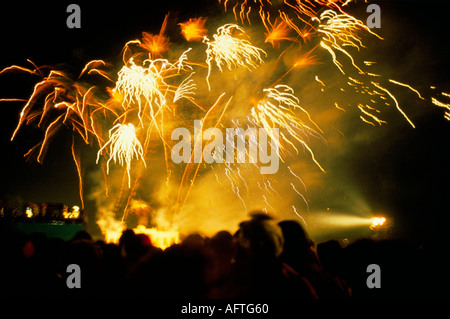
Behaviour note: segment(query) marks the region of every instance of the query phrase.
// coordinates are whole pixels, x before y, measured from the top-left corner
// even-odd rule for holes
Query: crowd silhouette
[[[278,222],[262,212],[254,212],[248,220],[241,222],[236,233],[221,231],[210,237],[192,234],[164,250],[154,247],[146,234],[136,234],[130,229],[123,232],[118,244],[96,241],[85,231],[79,232],[69,241],[48,237],[42,233],[27,235],[2,229],[0,236],[0,297],[30,296],[43,297],[91,297],[171,299],[266,299],[308,300],[319,299],[428,298],[442,297],[439,285],[445,285],[436,266],[436,256],[441,256],[429,246],[393,240],[382,240],[360,239],[344,247],[335,239],[315,245],[298,221],[288,220]],[[81,289],[71,289],[66,286],[67,268],[71,264],[78,264],[81,270]],[[366,267],[371,264],[378,264],[381,270],[381,288],[369,288],[365,282],[369,274]],[[440,264],[442,272],[446,264]]]

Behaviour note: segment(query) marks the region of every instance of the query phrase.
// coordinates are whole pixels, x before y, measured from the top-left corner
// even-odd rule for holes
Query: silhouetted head
[[[210,246],[219,251],[226,250],[228,250],[233,244],[234,240],[232,235],[230,232],[223,230],[225,231],[220,231],[215,234],[211,239],[210,242]]]
[[[281,260],[291,266],[297,271],[304,273],[311,271],[316,271],[320,268],[314,248],[314,242],[309,237],[302,226],[296,220],[286,220],[288,221],[283,221],[278,224],[281,228],[285,239],[282,256],[280,256]]]
[[[182,244],[183,246],[190,247],[203,247],[205,240],[201,235],[197,233],[192,233],[194,234],[190,234],[185,238],[183,239]]]
[[[122,234],[119,240],[119,246],[121,250],[122,257],[130,258],[136,260],[144,255],[148,250],[148,249],[152,247],[152,244],[148,236],[144,234],[135,234],[132,229],[126,229]]]
[[[238,245],[245,253],[249,254],[249,257],[264,258],[276,258],[282,253],[284,240],[281,230],[273,221],[271,217],[263,212],[253,212],[251,215],[251,220],[242,222],[240,223],[238,232],[236,234]]]
[[[92,240],[92,236],[86,231],[85,230],[81,230],[76,233],[71,240],[73,241],[82,240]]]
[[[308,248],[314,245],[314,244],[299,222],[292,220],[285,220],[287,221],[282,221],[278,223],[278,224],[282,231],[283,236],[285,241],[284,246],[286,248],[296,247],[297,248]]]

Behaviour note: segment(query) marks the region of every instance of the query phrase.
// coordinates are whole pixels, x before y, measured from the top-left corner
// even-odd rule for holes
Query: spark
[[[297,211],[296,207],[293,205],[292,206],[293,210],[296,215],[302,220],[305,225],[307,225],[306,221],[305,220]]]
[[[139,108],[139,118],[142,120],[143,107],[150,106],[150,115],[154,118],[155,114],[165,106],[166,100],[163,92],[165,84],[162,74],[165,68],[164,60],[146,60],[148,63],[148,67],[138,66],[134,62],[132,57],[129,62],[130,66],[124,65],[118,74],[119,77],[114,88],[113,93],[117,93],[123,96],[122,107],[126,110],[133,107],[134,104],[137,104]]]
[[[303,200],[306,206],[308,211],[309,211],[309,206],[308,202],[303,194],[296,189],[295,185],[291,182],[290,184],[292,188]]]
[[[183,23],[179,23],[181,30],[182,35],[184,36],[187,41],[199,41],[203,39],[207,34],[208,30],[204,28],[206,22],[206,18],[200,17],[198,18],[192,18],[188,20],[189,21]]]
[[[292,67],[283,77],[288,73],[294,69],[296,68],[307,67],[312,65],[316,65],[320,63],[314,55],[310,55],[313,53],[312,52],[317,48],[315,47],[313,48],[304,54],[299,57],[295,62]]]
[[[313,160],[320,169],[325,171],[315,158],[314,154],[306,142],[305,135],[314,134],[315,131],[294,115],[293,110],[299,110],[306,114],[310,121],[317,126],[311,119],[307,111],[299,105],[299,100],[293,94],[293,89],[286,85],[278,85],[273,88],[263,89],[266,94],[265,98],[259,101],[256,107],[252,108],[251,112],[253,119],[253,123],[261,127],[265,128],[270,135],[273,128],[279,128],[287,131],[289,136],[301,143],[309,152]],[[283,134],[284,140],[292,146],[298,154],[298,150],[294,145],[292,141]],[[283,150],[282,146],[278,141],[277,149]],[[271,135],[272,142],[279,140]]]
[[[295,185],[291,182],[290,184],[293,189],[298,195],[302,195],[295,187]]]
[[[271,190],[269,190],[268,186],[266,182],[266,181],[263,182],[265,191],[273,197],[273,194]]]
[[[106,66],[106,62],[105,62],[102,60],[93,60],[89,62],[88,62],[83,69],[80,74],[78,78],[81,78],[83,74],[88,73],[95,69],[96,71],[96,67],[101,66]]]
[[[146,165],[142,146],[136,135],[136,131],[134,125],[130,123],[125,125],[119,123],[112,128],[109,132],[109,141],[97,152],[97,164],[103,151],[109,144],[109,158],[107,162],[107,174],[109,174],[109,164],[111,160],[126,168],[128,179],[128,186],[131,187],[130,174],[131,166],[131,162],[136,156],[136,159],[141,159],[145,167]]]
[[[233,192],[239,199],[242,203],[245,209],[246,211],[247,209],[247,207],[245,202],[242,198],[239,191],[239,187],[233,182],[233,178],[231,175],[231,171],[229,168],[225,168],[225,174],[228,178],[229,179],[231,184],[231,188]]]
[[[183,98],[195,103],[193,96],[196,86],[191,79],[193,73],[190,66],[185,66],[184,62],[190,49],[189,49],[182,53],[178,60],[172,63],[166,59],[147,59],[142,62],[142,65],[138,65],[134,62],[134,58],[130,58],[127,64],[122,67],[118,74],[118,79],[115,87],[112,91],[112,95],[117,95],[121,98],[122,106],[125,111],[137,108],[140,125],[144,126],[143,119],[144,115],[148,116],[159,131],[157,123],[156,116],[162,112],[164,108],[169,108],[167,96],[169,93],[174,95],[171,100],[175,102]],[[192,72],[179,85],[170,85],[167,80],[182,71]]]
[[[335,103],[335,107],[340,110],[346,112],[346,110],[344,108],[340,107],[338,103],[336,101]]]
[[[265,195],[263,193],[262,197],[263,197],[265,203],[269,206],[272,211],[274,211],[274,209],[269,203]]]
[[[84,208],[83,191],[83,186],[81,172],[81,161],[79,153],[78,154],[75,150],[75,143],[74,138],[72,142],[72,147],[71,147],[73,159],[75,163],[78,176],[79,186],[79,194],[82,208]]]
[[[390,82],[407,88],[416,93],[420,99],[425,100],[421,95],[419,91],[415,89],[410,85],[403,83],[390,79],[389,80]]]
[[[275,192],[278,197],[282,197],[280,195],[276,190],[271,184],[270,180],[267,180],[267,184],[268,184],[270,189],[274,192]]]
[[[296,39],[292,37],[289,37],[290,28],[288,24],[284,21],[283,20],[278,23],[277,21],[272,25],[270,31],[269,29],[267,33],[265,33],[265,43],[270,43],[275,49],[275,47],[279,47],[279,42],[284,41],[282,40],[293,41]]]
[[[209,90],[210,88],[209,79],[213,60],[221,72],[223,67],[226,67],[230,70],[239,67],[243,67],[249,70],[256,67],[263,62],[261,55],[264,54],[266,55],[265,51],[252,45],[247,39],[243,39],[233,35],[233,32],[237,31],[241,33],[241,36],[246,36],[245,32],[242,28],[235,24],[225,24],[217,29],[217,33],[213,35],[213,39],[211,42],[206,36],[203,41],[203,42],[207,44],[206,55],[207,55],[206,62],[208,66],[208,73],[206,78]]]
[[[371,118],[376,121],[379,125],[385,124],[388,122],[379,119],[379,118],[372,114],[368,112],[365,108],[367,107],[371,108],[367,105],[365,106],[361,104],[358,104],[358,107],[361,111],[363,113]],[[370,121],[365,118],[361,115],[360,118],[365,122],[373,125],[373,122]]]
[[[321,81],[317,75],[315,76],[315,80],[323,86],[325,87],[325,84]]]
[[[297,175],[294,173],[290,167],[291,166],[287,166],[288,169],[291,175],[293,175],[296,179],[300,181],[300,182],[303,186],[303,187],[306,191],[306,186],[302,179]]]
[[[450,121],[450,104],[442,102],[438,100],[434,97],[432,97],[432,103],[437,106],[440,107],[445,108],[446,110],[444,116],[445,119]],[[442,92],[442,96],[443,95],[447,97],[450,97],[450,94],[448,94],[444,92]]]
[[[247,193],[249,192],[249,188],[245,179],[241,174],[240,168],[238,167],[237,166],[237,171],[238,175],[243,182],[245,187],[247,191]]]
[[[359,51],[361,47],[364,47],[360,37],[357,35],[357,31],[364,30],[377,37],[382,40],[382,38],[372,31],[361,21],[345,13],[339,14],[330,9],[323,12],[320,17],[321,24],[319,25],[318,32],[324,36],[319,44],[331,54],[334,63],[343,74],[345,74],[342,64],[337,59],[336,53],[333,50],[337,50],[345,54],[350,60],[353,66],[362,74],[364,73],[356,64],[352,56],[344,47],[354,47]]]
[[[190,75],[183,80],[176,90],[174,94],[173,103],[177,102],[179,99],[184,98],[193,102],[194,102],[194,100],[192,96],[192,95],[196,94],[194,92],[196,88],[196,84],[195,83],[191,78],[195,73],[193,71]]]
[[[397,100],[393,94],[388,90],[380,86],[380,84],[372,81],[371,82],[374,86],[387,93],[391,98],[394,102],[398,110],[404,117],[413,128],[415,128],[415,126],[413,123],[404,112],[400,107]]]

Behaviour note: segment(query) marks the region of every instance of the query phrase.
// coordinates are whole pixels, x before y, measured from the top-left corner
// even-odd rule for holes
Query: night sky
[[[335,180],[341,177],[347,185],[350,181],[369,202],[372,208],[390,212],[394,218],[399,237],[423,241],[445,239],[450,221],[448,203],[450,196],[450,122],[443,119],[443,110],[426,101],[419,100],[404,93],[402,106],[417,126],[413,130],[399,114],[391,115],[389,124],[371,131],[374,138],[367,140],[356,140],[355,127],[365,133],[371,128],[360,122],[342,129],[352,151],[337,155],[333,167],[340,166],[331,176]],[[25,59],[29,59],[38,65],[63,65],[75,74],[91,59],[102,59],[120,65],[122,47],[127,41],[141,37],[141,31],[157,33],[166,13],[170,10],[174,18],[182,22],[195,15],[201,16],[220,9],[215,1],[151,1],[115,3],[109,1],[79,2],[82,18],[81,29],[67,29],[66,24],[68,1],[55,4],[6,2],[0,4],[1,69],[14,64],[31,67]],[[437,86],[436,92],[450,92],[450,56],[448,14],[450,7],[449,1],[374,1],[381,6],[381,29],[376,31],[385,39],[369,49],[375,60],[382,62],[387,69],[392,68],[394,77],[410,84],[422,92],[429,92],[430,85]],[[60,131],[52,141],[42,165],[35,162],[26,162],[23,155],[43,137],[43,131],[37,128],[23,127],[12,143],[10,139],[18,120],[23,102],[1,102],[0,122],[0,195],[4,198],[12,198],[35,202],[61,202],[70,205],[79,204],[77,175],[70,151],[72,137],[70,131]],[[28,98],[39,78],[29,75],[8,73],[0,77],[0,98]],[[86,176],[95,169],[96,148],[83,147],[83,169]],[[348,10],[364,21],[366,4],[358,0],[359,8]],[[86,210],[96,210],[95,205],[87,199]],[[90,192],[90,184],[85,183],[85,194]]]

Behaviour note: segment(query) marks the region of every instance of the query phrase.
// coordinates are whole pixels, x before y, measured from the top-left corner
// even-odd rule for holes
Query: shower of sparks
[[[241,37],[246,37],[244,29],[235,24],[227,24],[217,28],[217,33],[213,35],[213,39],[211,42],[206,36],[203,42],[207,44],[206,55],[207,55],[206,62],[208,66],[208,74],[206,78],[208,84],[208,88],[210,88],[210,84],[209,79],[213,60],[221,72],[223,67],[226,67],[230,70],[240,67],[246,68],[250,70],[256,67],[263,62],[261,55],[266,53],[263,50],[254,46],[246,39]],[[241,33],[237,35],[232,34]]]
[[[111,129],[109,133],[110,140],[98,151],[97,164],[104,149],[106,149],[109,145],[109,158],[107,162],[107,173],[109,173],[109,164],[111,160],[120,165],[126,167],[128,178],[128,184],[130,187],[130,176],[131,162],[136,156],[136,159],[141,159],[145,165],[143,150],[142,146],[136,136],[136,131],[133,124],[130,123],[125,125],[118,124]]]
[[[432,103],[437,106],[445,109],[445,113],[444,115],[445,119],[450,121],[450,103],[445,103],[438,100],[434,97],[432,97]],[[450,98],[450,94],[448,93],[442,92],[441,94],[446,97],[449,98]]]
[[[353,47],[359,50],[364,46],[358,34],[361,30],[367,31],[371,34],[376,36],[381,39],[383,39],[373,32],[359,20],[345,13],[339,14],[332,10],[326,10],[321,14],[320,19],[321,23],[317,31],[323,35],[320,45],[332,55],[333,62],[344,75],[343,65],[338,61],[335,50],[339,51],[346,55],[350,60],[352,64],[360,73],[364,73],[356,64],[352,55],[343,47]]]
[[[285,129],[290,138],[284,134],[280,133],[283,137],[283,141],[287,143],[293,147],[298,155],[299,152],[291,138],[301,143],[301,145],[307,149],[316,165],[323,171],[325,171],[315,158],[313,151],[309,147],[305,137],[316,132],[295,115],[295,111],[299,110],[307,115],[308,119],[317,127],[317,126],[311,119],[307,111],[299,105],[299,100],[295,97],[293,89],[286,85],[278,85],[273,88],[265,89],[266,95],[264,99],[258,102],[257,106],[252,108],[251,112],[252,118],[252,122],[256,125],[264,128],[270,135],[274,128]],[[277,148],[282,152],[285,149],[279,144]],[[271,135],[272,141],[279,140]]]
[[[142,122],[142,114],[149,106],[149,115],[154,119],[155,115],[166,105],[166,100],[164,92],[168,87],[164,80],[162,73],[164,73],[167,60],[146,60],[148,67],[137,66],[131,58],[129,62],[130,66],[125,66],[119,71],[116,86],[113,91],[113,94],[118,94],[124,97],[123,98],[122,107],[126,110],[137,105],[139,110],[139,117]]]
[[[414,124],[401,107],[390,87],[405,88],[416,94],[419,99],[428,100],[411,85],[365,70],[378,63],[374,61],[360,61],[358,52],[369,49],[363,41],[365,35],[377,40],[383,40],[362,22],[342,10],[352,1],[334,0],[283,1],[275,4],[267,0],[219,0],[226,12],[237,23],[228,23],[220,26],[210,40],[207,22],[213,25],[212,18],[197,17],[178,24],[177,30],[184,38],[181,43],[193,46],[183,48],[172,40],[177,38],[168,33],[169,13],[165,17],[158,34],[142,33],[142,38],[128,41],[123,48],[123,65],[114,67],[102,60],[93,60],[87,63],[77,77],[72,77],[64,70],[37,66],[29,60],[30,68],[14,65],[0,71],[0,75],[12,72],[21,72],[40,79],[28,99],[12,98],[0,98],[1,102],[25,102],[11,140],[15,138],[23,126],[33,125],[43,129],[43,139],[24,155],[41,163],[53,136],[63,127],[73,132],[71,152],[79,178],[80,199],[83,204],[82,163],[78,143],[98,145],[97,160],[104,173],[104,162],[99,158],[106,157],[105,185],[112,161],[122,167],[123,177],[127,176],[128,190],[123,184],[114,209],[121,207],[121,201],[126,203],[121,223],[107,212],[98,222],[107,239],[114,242],[125,227],[124,217],[144,173],[156,156],[151,156],[158,146],[163,148],[167,179],[163,179],[167,187],[182,174],[179,190],[174,203],[165,204],[173,208],[175,216],[183,207],[201,169],[211,169],[219,186],[228,186],[246,209],[254,187],[261,191],[259,199],[264,211],[273,209],[282,192],[272,177],[263,177],[263,181],[251,181],[247,178],[256,162],[256,141],[250,141],[245,154],[238,154],[236,147],[234,155],[248,157],[250,165],[227,164],[217,153],[213,156],[217,166],[205,163],[187,164],[181,174],[170,162],[170,128],[180,126],[199,118],[213,126],[225,128],[227,123],[233,123],[234,127],[265,128],[279,157],[288,169],[288,189],[309,208],[309,203],[302,191],[306,192],[306,184],[288,164],[288,159],[299,155],[302,148],[321,171],[326,172],[317,159],[310,142],[311,137],[326,141],[323,132],[295,94],[290,75],[302,76],[309,67],[322,94],[328,94],[335,85],[334,80],[312,68],[318,64],[329,64],[344,85],[339,88],[339,94],[352,94],[357,101],[349,105],[337,98],[330,103],[330,108],[347,112],[352,108],[359,112],[361,121],[375,127],[387,123],[382,117],[381,106],[394,104],[396,109],[414,129]],[[239,69],[258,72],[254,82],[249,81],[243,94],[232,95]],[[450,94],[444,92],[438,97],[431,97],[430,102],[445,111],[444,118],[450,121]],[[194,148],[204,145],[201,139],[194,139]],[[293,212],[306,223],[293,204]],[[245,141],[246,137],[239,133],[236,138]],[[131,170],[136,161],[143,164]],[[206,81],[208,90],[202,90]],[[229,70],[232,76],[226,74],[225,69]],[[147,228],[139,230],[147,234]],[[247,97],[247,103],[241,103]]]
[[[195,94],[196,85],[195,83],[191,78],[194,73],[194,72],[184,79],[174,93],[173,104],[182,98],[184,98],[193,102],[194,102],[193,94],[194,96]]]

